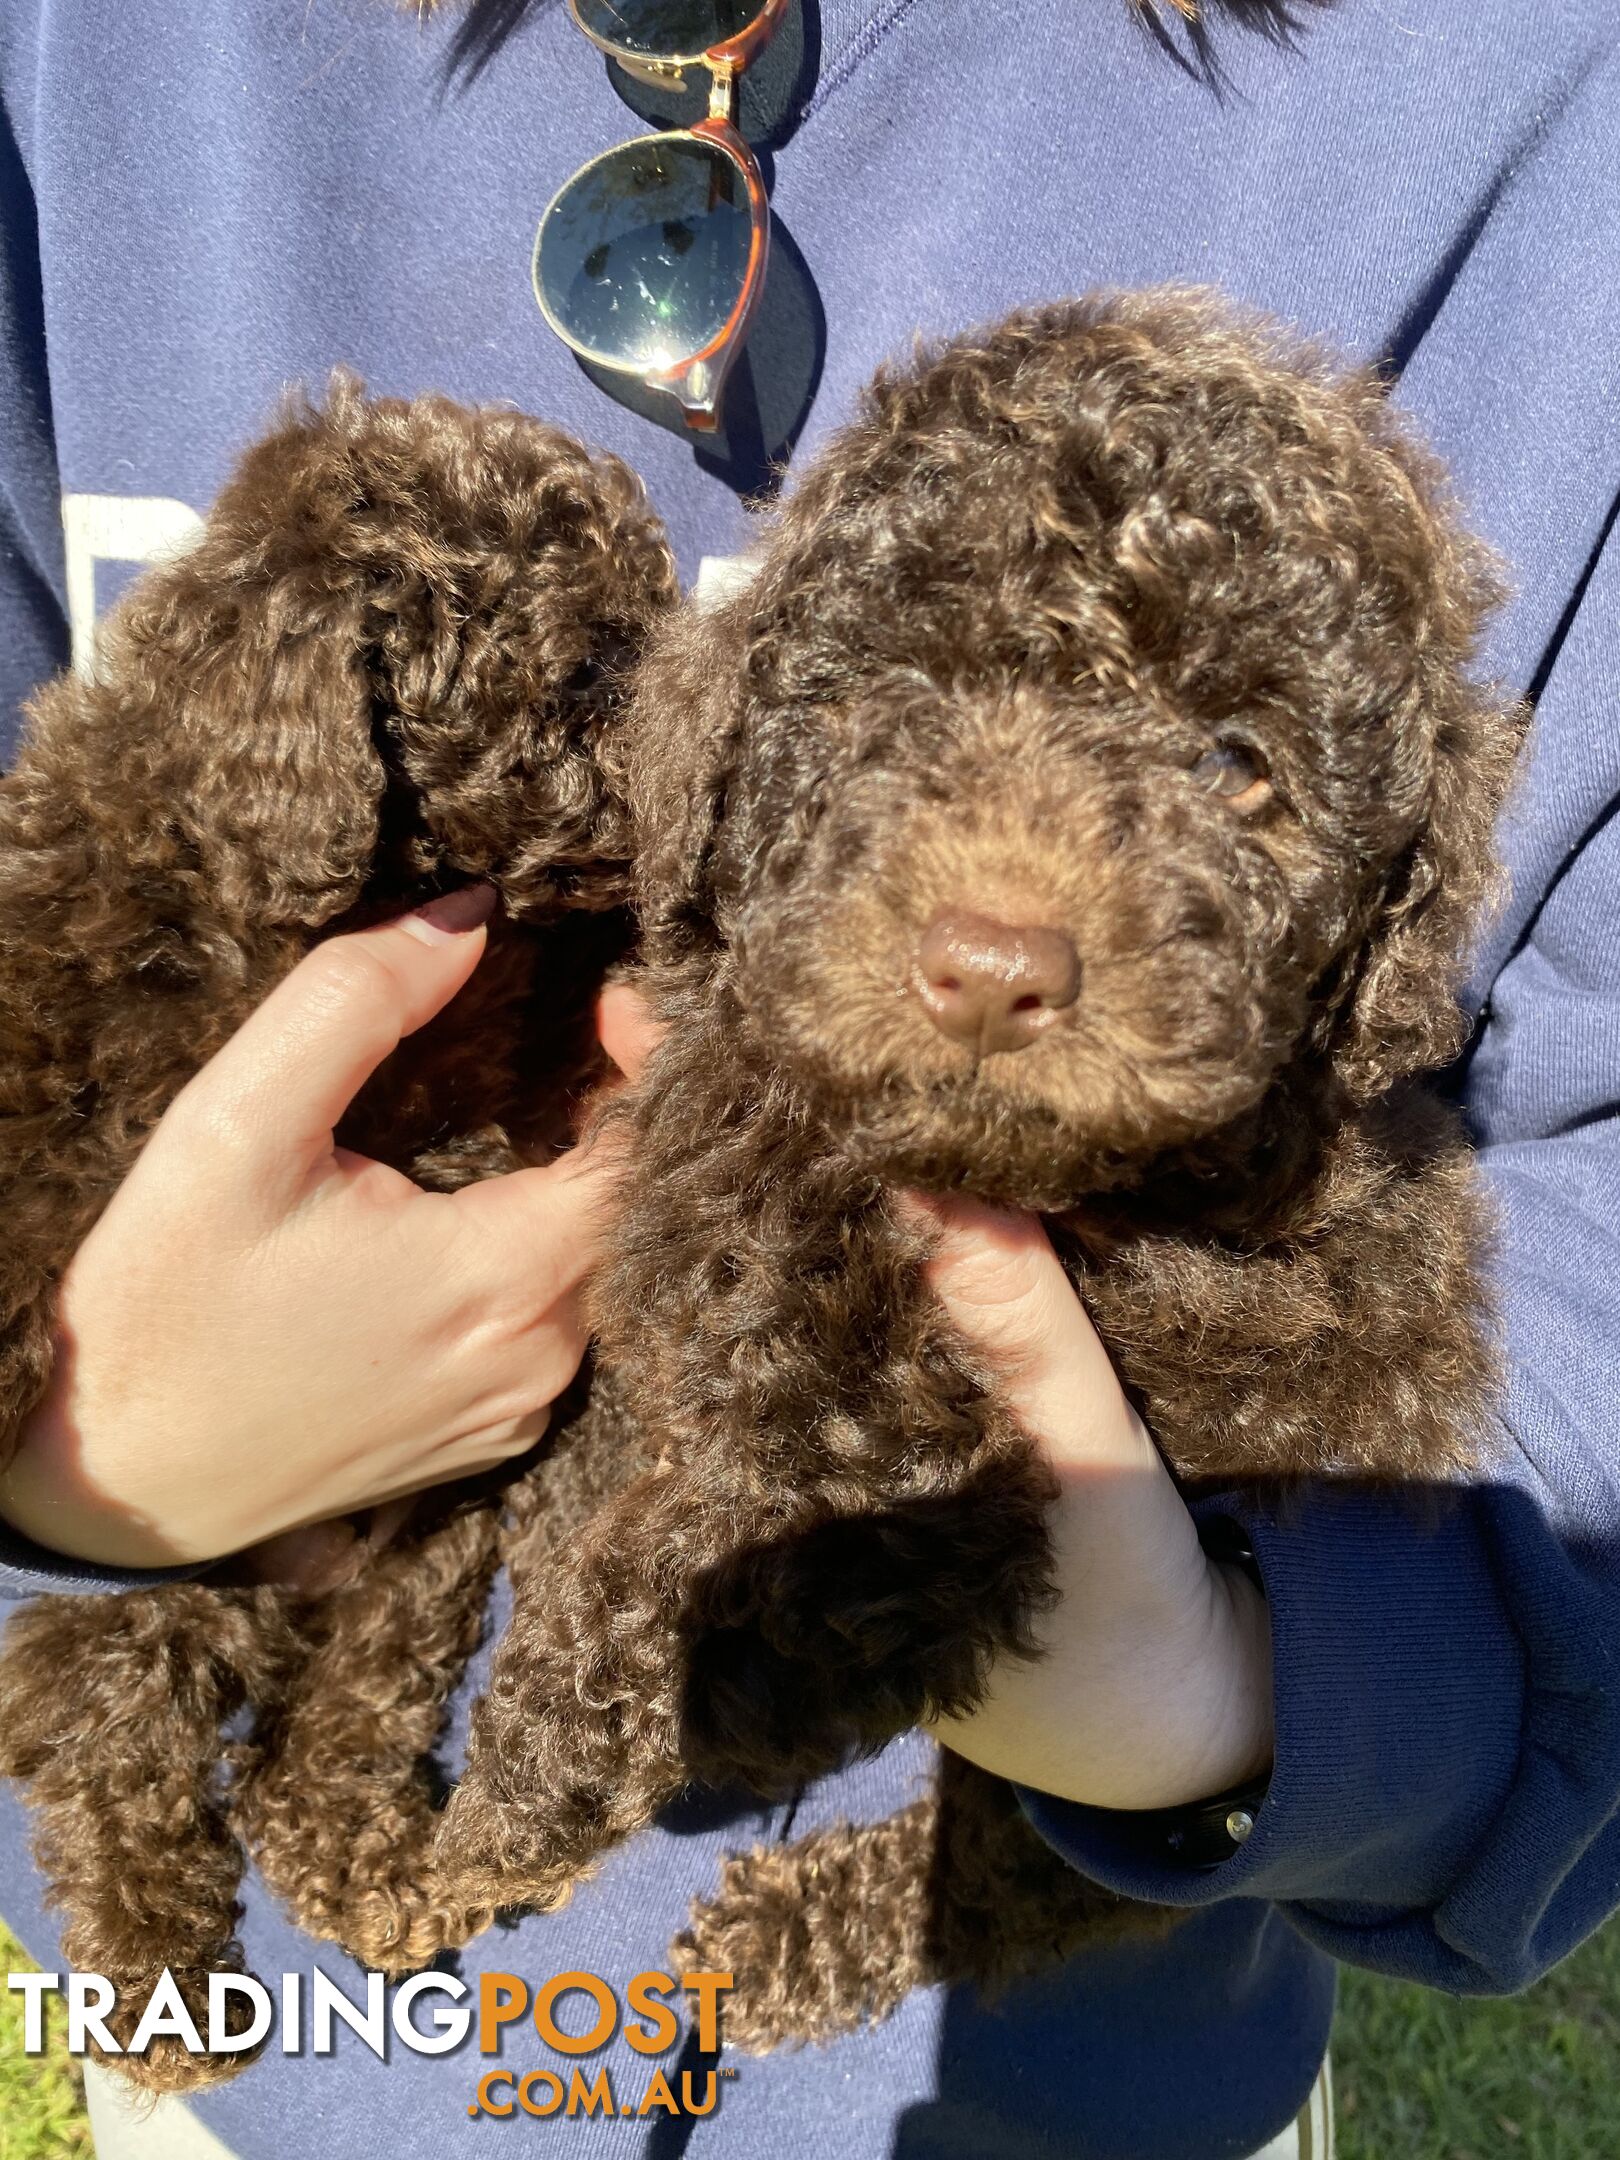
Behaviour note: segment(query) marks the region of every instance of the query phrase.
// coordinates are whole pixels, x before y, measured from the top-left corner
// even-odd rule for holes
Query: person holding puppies
[[[1211,2160],[1285,2140],[1321,2071],[1337,1957],[1464,1990],[1524,1985],[1597,1925],[1610,1903],[1619,1733],[1605,1678],[1614,1647],[1614,1077],[1619,998],[1610,710],[1617,566],[1609,216],[1620,28],[1599,4],[1535,25],[1507,0],[1454,0],[1415,34],[1348,0],[1269,41],[1260,7],[1213,10],[1196,34],[1135,23],[1115,0],[1004,14],[945,5],[887,12],[826,0],[818,84],[774,154],[775,205],[819,292],[827,333],[806,442],[844,417],[858,382],[922,320],[948,331],[1043,294],[1195,276],[1247,295],[1366,355],[1383,354],[1517,585],[1488,661],[1538,708],[1537,750],[1510,831],[1511,896],[1475,964],[1476,1037],[1454,1077],[1503,1212],[1498,1264],[1513,1374],[1499,1450],[1453,1521],[1424,1534],[1375,1497],[1241,1520],[1252,1559],[1208,1549],[1034,1223],[948,1208],[930,1278],[950,1320],[1004,1372],[1008,1404],[1078,1492],[1045,1660],[1008,1668],[955,1745],[1029,1789],[1029,1817],[1074,1868],[1119,1893],[1194,1910],[1164,1945],[1097,1957],[995,2016],[936,1991],[831,2051],[748,2064],[690,2151],[1066,2153]],[[439,98],[454,22],[415,32],[378,0],[355,0],[313,53],[298,22],[93,8],[72,29],[25,9],[0,44],[6,130],[5,610],[10,702],[66,657],[73,598],[56,522],[137,555],[164,502],[201,508],[283,378],[350,360],[376,380],[512,398],[636,463],[691,569],[744,537],[721,461],[619,407],[547,337],[509,257],[545,196],[623,117],[559,8],[536,10],[454,98]],[[572,1299],[611,1218],[613,1166],[588,1160],[486,1186],[466,1238],[332,1151],[331,1126],[365,1073],[475,974],[484,924],[413,918],[307,960],[202,1072],[81,1251],[66,1285],[57,1387],[0,1493],[14,1595],[196,1567],[301,1526],[515,1454],[533,1441],[584,1347]],[[783,1832],[785,1810],[718,1823],[689,1808],[642,1837],[568,1908],[500,1946],[501,1965],[530,1973],[652,1964],[725,1849]],[[315,2114],[341,2085],[406,2152],[456,2138],[445,2063],[375,2063],[277,2060],[198,2107],[241,2158],[322,2150]],[[810,1790],[793,1825],[885,1813],[917,1773],[921,1742]],[[0,1907],[37,1950],[50,1944],[9,1810]],[[609,1054],[631,1072],[647,1048],[645,1015],[614,994],[600,1021]],[[259,1970],[307,1967],[315,1948],[253,1909]],[[1247,1833],[1206,1850],[1201,1802],[1250,1791]],[[1026,103],[1015,139],[984,122],[1013,69]],[[122,181],[92,217],[86,132]],[[198,1472],[230,1431],[229,1475]],[[498,1292],[500,1327],[468,1326]]]

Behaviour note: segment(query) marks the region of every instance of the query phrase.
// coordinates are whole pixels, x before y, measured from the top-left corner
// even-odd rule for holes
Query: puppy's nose
[[[1067,935],[1050,929],[1016,926],[968,911],[950,910],[935,916],[917,947],[916,991],[933,1024],[948,1038],[976,1049],[980,1056],[1024,1048],[1049,1027],[1078,997],[1080,970],[1076,949]]]

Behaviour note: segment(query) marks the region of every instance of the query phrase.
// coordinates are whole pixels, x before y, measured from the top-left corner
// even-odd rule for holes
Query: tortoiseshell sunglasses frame
[[[578,0],[568,0],[570,15],[588,40],[633,78],[661,89],[684,91],[687,69],[703,68],[711,78],[708,115],[698,124],[616,144],[577,169],[551,197],[537,229],[530,272],[536,300],[551,329],[580,357],[674,397],[689,430],[715,432],[724,384],[741,350],[763,291],[769,252],[769,205],[764,179],[754,154],[734,123],[737,79],[779,28],[792,0],[766,0],[740,32],[703,51],[657,58],[612,43],[583,19]],[[701,349],[654,373],[592,350],[563,327],[545,301],[540,276],[540,254],[546,224],[558,202],[586,172],[638,142],[650,143],[692,141],[717,148],[742,174],[748,198],[750,229],[749,249],[739,294],[725,322]]]

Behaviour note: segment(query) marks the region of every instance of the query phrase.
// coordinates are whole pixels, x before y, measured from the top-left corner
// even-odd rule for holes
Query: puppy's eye
[[[1246,809],[1256,807],[1268,797],[1271,791],[1264,765],[1258,753],[1241,743],[1220,743],[1202,756],[1192,768],[1193,776],[1201,785],[1233,806]]]

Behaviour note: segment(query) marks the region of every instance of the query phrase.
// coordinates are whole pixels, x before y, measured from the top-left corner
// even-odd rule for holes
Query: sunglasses
[[[735,124],[736,81],[781,23],[790,0],[569,0],[570,13],[587,38],[633,78],[664,90],[684,91],[688,68],[710,75],[709,113],[697,124],[621,144],[585,164],[558,190],[538,223],[532,269],[535,296],[550,327],[582,358],[675,398],[688,428],[708,433],[716,429],[720,397],[763,290],[770,219],[763,175]]]

